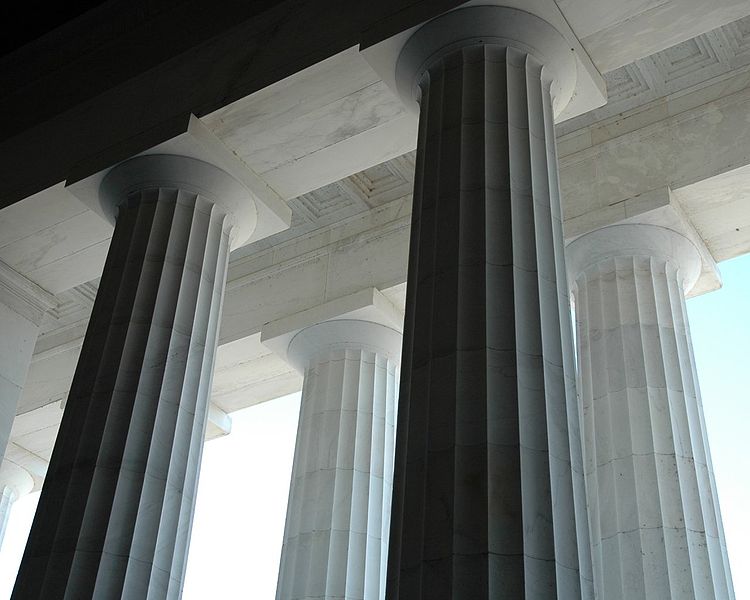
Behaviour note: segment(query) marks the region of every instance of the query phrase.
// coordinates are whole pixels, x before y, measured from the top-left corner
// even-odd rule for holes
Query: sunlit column
[[[252,198],[245,186],[222,170],[196,159],[167,155],[151,155],[131,159],[111,170],[100,187],[101,201],[116,219],[113,238],[31,532],[13,593],[14,599],[101,598],[163,599],[180,597],[190,534],[229,251],[256,227],[256,213]]]
[[[290,360],[304,370],[304,383],[277,594],[277,600],[349,599],[378,600],[384,596],[389,521],[392,490],[396,384],[396,376],[401,350],[401,334],[385,325],[359,320],[342,319],[325,322],[304,329],[295,336],[289,347]]]
[[[586,485],[591,527],[596,596],[607,600],[730,599],[734,597],[691,343],[684,296],[693,287],[702,267],[698,250],[688,239],[670,230],[650,225],[619,225],[600,229],[576,239],[566,250],[575,295]]]

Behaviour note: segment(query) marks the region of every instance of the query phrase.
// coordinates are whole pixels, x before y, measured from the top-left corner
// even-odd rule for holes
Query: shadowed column
[[[574,360],[565,274],[553,117],[569,98],[569,80],[575,68],[568,44],[549,24],[526,13],[489,6],[450,12],[419,29],[403,49],[396,74],[411,79],[421,107],[409,265],[387,597],[394,600],[575,599],[592,597],[574,382]]]
[[[591,526],[596,595],[609,600],[730,599],[734,597],[690,337],[684,296],[694,285],[702,268],[699,251],[688,239],[673,231],[652,225],[616,225],[583,235],[568,246],[569,269],[574,286],[579,346],[579,370],[584,432],[585,473]]]
[[[177,598],[181,593],[197,484],[229,251],[239,228],[254,227],[255,215],[250,194],[238,181],[208,163],[177,156],[154,155],[132,159],[114,168],[101,185],[102,200],[116,216],[115,231],[30,536],[13,593],[14,599],[145,598]]]

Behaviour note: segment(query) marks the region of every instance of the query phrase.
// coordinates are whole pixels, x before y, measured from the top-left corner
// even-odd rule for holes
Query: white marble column
[[[684,297],[700,274],[701,260],[697,248],[681,234],[653,225],[621,225],[606,227],[580,237],[567,247],[568,267],[575,296],[586,484],[593,549],[596,596],[608,600],[729,599],[734,598],[691,343]]]
[[[184,573],[202,449],[229,251],[236,244],[245,240],[256,224],[256,212],[250,192],[237,180],[208,163],[180,156],[150,155],[131,159],[111,170],[99,188],[101,201],[116,223],[104,271],[34,521],[13,594],[14,599],[110,598],[157,599],[180,597]]]
[[[420,108],[397,441],[387,598],[394,600],[577,599],[591,596],[588,535],[583,515],[583,490],[576,409],[574,359],[563,255],[560,200],[555,149],[554,116],[569,100],[576,71],[570,45],[550,24],[528,13],[499,7],[483,6],[452,11],[428,23],[411,36],[400,56],[396,73],[405,97],[414,92]]]
[[[31,492],[34,486],[34,480],[30,473],[7,459],[3,459],[0,469],[0,546],[2,544],[13,504],[21,497]]]
[[[276,600],[379,600],[384,597],[395,435],[396,374],[401,350],[401,334],[385,325],[358,320],[343,319],[325,322],[304,329],[292,339],[287,353],[290,361],[304,371],[304,384]]]

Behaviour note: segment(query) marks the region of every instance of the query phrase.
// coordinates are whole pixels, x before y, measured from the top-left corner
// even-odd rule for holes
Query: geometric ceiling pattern
[[[655,100],[693,87],[709,80],[750,67],[750,17],[746,17],[604,74],[608,98],[607,105],[557,125],[557,135],[563,135],[599,121],[646,104]]]
[[[391,201],[412,194],[415,152],[411,152],[310,192],[289,200],[288,204],[292,211],[291,227],[274,235],[239,248],[232,253],[232,260],[246,257],[279,244],[386,204]]]

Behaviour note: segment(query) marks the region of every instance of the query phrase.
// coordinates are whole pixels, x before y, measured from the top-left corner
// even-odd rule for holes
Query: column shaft
[[[571,244],[573,263],[590,263],[577,274],[575,289],[580,368],[580,390],[583,413],[585,468],[593,549],[595,581],[598,597],[617,600],[688,598],[725,600],[733,597],[733,593],[691,345],[684,296],[688,270],[700,270],[699,252],[684,238],[673,232],[653,226],[622,226],[605,228]],[[592,249],[613,244],[622,239],[622,247],[590,260]],[[639,239],[660,240],[667,252],[657,252]]]
[[[537,599],[591,597],[585,518],[577,531],[574,512],[583,510],[580,454],[570,447],[577,445],[578,419],[575,405],[574,362],[562,247],[562,232],[556,166],[550,74],[538,57],[518,48],[478,41],[434,58],[420,79],[420,120],[409,267],[403,365],[399,409],[389,572],[388,598],[437,600],[518,598]]]
[[[277,600],[320,599],[379,600],[384,595],[395,438],[395,381],[397,365],[394,355],[371,347],[348,343],[345,347],[335,345],[320,349],[311,357],[305,370],[299,425],[277,592]],[[400,343],[400,335],[389,329],[389,335]],[[331,324],[346,331],[346,321]],[[368,322],[367,327],[387,329]]]
[[[36,515],[12,598],[178,598],[181,591],[199,468],[229,248],[227,217],[219,208],[197,193],[169,187],[146,188],[130,192],[119,213],[107,260]]]

